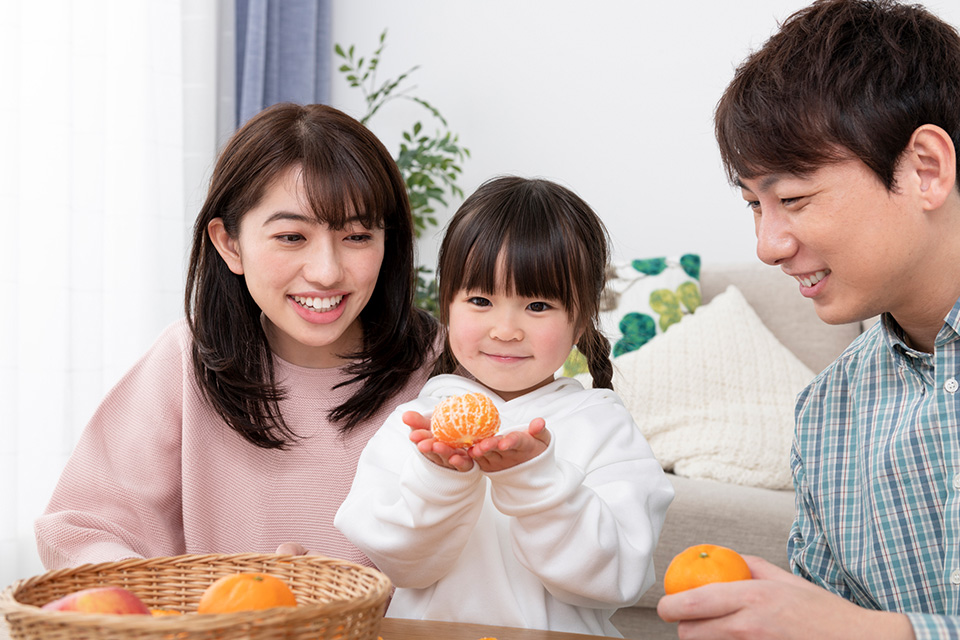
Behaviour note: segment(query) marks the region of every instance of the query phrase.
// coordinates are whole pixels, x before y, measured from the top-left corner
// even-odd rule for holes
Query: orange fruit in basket
[[[716,582],[728,582],[748,579],[752,577],[748,565],[741,555],[729,548],[710,544],[700,544],[689,547],[675,556],[668,566],[664,575],[664,589],[666,594],[671,594]]]
[[[447,397],[434,408],[431,420],[431,430],[435,439],[454,448],[466,448],[476,442],[495,435],[500,426],[499,414],[492,400],[482,393],[468,393],[463,395]]]
[[[294,594],[283,580],[267,574],[257,573],[237,573],[221,577],[210,585],[202,595],[197,608],[197,613],[230,613],[242,611],[259,610],[282,606],[295,607],[297,603]]]
[[[150,608],[150,612],[154,617],[169,616],[182,615],[182,612],[174,609],[160,608]]]

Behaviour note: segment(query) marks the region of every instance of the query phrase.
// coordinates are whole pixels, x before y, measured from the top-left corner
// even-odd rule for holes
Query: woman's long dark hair
[[[609,256],[608,234],[600,219],[584,200],[568,189],[551,181],[505,176],[488,181],[464,201],[448,225],[438,256],[439,305],[441,321],[445,326],[449,320],[449,308],[456,294],[462,289],[477,290],[491,295],[498,292],[498,285],[523,297],[544,297],[559,300],[583,333],[576,346],[587,360],[595,388],[612,388],[612,368],[609,343],[598,328],[599,307]],[[433,373],[453,373],[457,364],[448,341]],[[497,267],[502,261],[505,283],[497,282]]]
[[[186,285],[185,312],[193,337],[193,365],[201,390],[227,424],[252,443],[263,448],[284,448],[296,439],[278,409],[284,392],[276,384],[271,350],[260,322],[261,311],[249,294],[243,276],[232,273],[213,245],[206,228],[212,219],[221,218],[230,237],[237,237],[241,218],[259,203],[268,187],[290,167],[300,167],[307,200],[317,219],[333,228],[342,228],[355,211],[366,227],[385,229],[385,251],[376,286],[360,317],[363,328],[363,344],[358,352],[342,355],[358,361],[346,368],[352,377],[344,383],[363,382],[356,394],[329,413],[345,432],[374,414],[405,385],[411,374],[426,365],[433,346],[438,324],[425,312],[414,307],[414,231],[405,185],[394,160],[376,137],[358,121],[335,109],[321,105],[277,104],[254,116],[229,140],[215,165],[207,198],[196,220]]]

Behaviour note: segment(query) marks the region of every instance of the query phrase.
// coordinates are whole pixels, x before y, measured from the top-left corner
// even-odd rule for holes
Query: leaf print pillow
[[[614,358],[639,349],[651,339],[696,310],[701,305],[700,276],[700,256],[695,254],[685,254],[677,257],[658,257],[613,263],[608,267],[607,280],[601,304],[600,323],[602,331],[610,342]],[[561,370],[562,375],[569,377],[587,372],[587,364],[583,356],[574,348]]]

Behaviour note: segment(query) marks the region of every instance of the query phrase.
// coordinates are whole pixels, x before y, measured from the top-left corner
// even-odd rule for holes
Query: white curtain
[[[217,88],[218,37],[225,25],[219,0],[3,0],[0,17],[0,393],[0,587],[41,572],[33,531],[33,520],[42,512],[73,446],[102,397],[169,323],[182,316],[183,281],[190,227],[203,195],[218,143],[218,93],[230,94],[229,82]]]

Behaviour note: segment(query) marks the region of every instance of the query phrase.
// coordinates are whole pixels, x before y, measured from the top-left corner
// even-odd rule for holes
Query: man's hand
[[[912,627],[905,615],[864,609],[758,557],[744,555],[754,579],[713,584],[662,597],[657,608],[659,616],[667,622],[678,622],[678,637],[682,640],[762,640],[766,639],[827,640],[848,640],[859,638],[874,640],[915,640]]]

